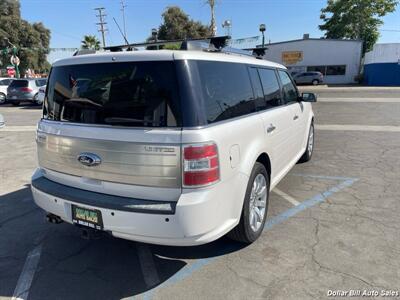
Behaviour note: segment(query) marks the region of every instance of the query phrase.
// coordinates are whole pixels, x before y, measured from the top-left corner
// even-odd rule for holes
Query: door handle
[[[296,115],[293,117],[293,120],[297,120],[299,117],[300,116]]]
[[[267,133],[269,133],[273,132],[276,128],[273,124],[269,124],[271,125],[267,128]]]

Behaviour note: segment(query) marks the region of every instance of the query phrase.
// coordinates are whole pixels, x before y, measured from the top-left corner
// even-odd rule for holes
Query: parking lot
[[[35,125],[41,115],[41,110],[34,106],[0,106],[0,113],[5,117],[6,127],[0,130],[0,299],[125,299],[326,299],[331,291],[360,290],[364,292],[400,291],[400,181],[400,88],[326,87],[304,87],[300,90],[316,92],[320,101],[313,105],[316,118],[316,147],[310,163],[298,164],[282,182],[271,192],[267,222],[262,236],[258,241],[247,247],[224,238],[213,243],[197,247],[167,247],[137,243],[102,235],[90,240],[82,239],[80,229],[68,224],[52,224],[45,222],[45,213],[34,205],[29,186],[30,177],[36,165],[35,138]]]

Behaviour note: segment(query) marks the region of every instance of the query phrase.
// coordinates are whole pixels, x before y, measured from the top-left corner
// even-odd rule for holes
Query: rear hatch
[[[33,90],[29,85],[29,80],[20,79],[18,80],[13,80],[10,84],[7,89],[7,96],[10,98],[22,98],[26,97],[26,95],[32,92],[33,92]]]
[[[44,103],[43,119],[39,125],[37,144],[39,165],[53,174],[61,174],[53,177],[60,183],[69,184],[78,178],[82,182],[92,182],[100,187],[104,193],[115,193],[115,187],[120,187],[121,192],[130,190],[129,196],[159,200],[170,200],[171,193],[157,193],[158,199],[154,199],[154,189],[175,190],[175,195],[179,194],[181,189],[181,119],[179,95],[174,65],[171,61],[106,62],[56,66],[52,69],[47,88],[47,93]],[[92,163],[92,158],[98,158],[100,163]]]

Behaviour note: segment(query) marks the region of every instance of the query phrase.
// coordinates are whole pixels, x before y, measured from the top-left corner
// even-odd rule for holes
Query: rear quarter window
[[[254,96],[246,64],[209,61],[197,61],[200,80],[200,89],[203,97],[208,124],[248,114],[255,111],[255,105]]]

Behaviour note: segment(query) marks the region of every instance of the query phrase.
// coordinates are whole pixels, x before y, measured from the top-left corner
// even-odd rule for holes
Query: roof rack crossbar
[[[266,50],[269,48],[266,47],[258,47],[254,48],[250,48],[246,49],[243,50],[252,51],[253,56],[255,56],[257,58],[261,58],[266,54]]]

